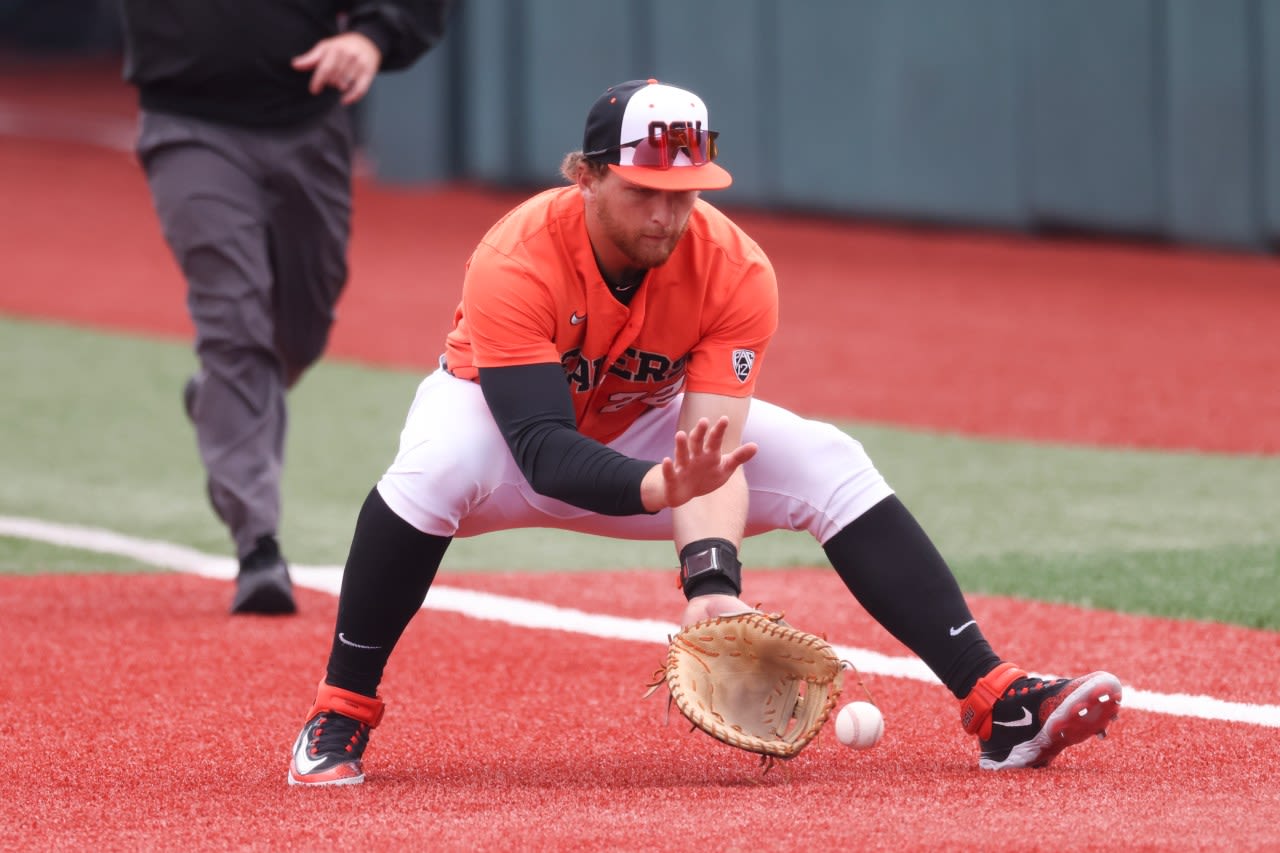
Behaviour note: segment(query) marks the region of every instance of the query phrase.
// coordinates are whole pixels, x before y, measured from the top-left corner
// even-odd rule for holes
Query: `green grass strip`
[[[1280,628],[1274,593],[1280,582],[1280,531],[1273,519],[1280,502],[1280,458],[1084,448],[966,438],[863,424],[842,425],[860,441],[948,558],[967,592],[1002,594],[1133,612]],[[230,540],[207,506],[192,432],[180,408],[180,386],[196,364],[188,345],[0,318],[0,361],[4,366],[5,415],[0,427],[0,513],[94,526],[227,554]],[[357,508],[393,455],[402,421],[420,374],[328,361],[314,370],[292,394],[282,537],[291,560],[306,563],[342,563]],[[675,563],[671,543],[627,543],[548,530],[506,532],[454,543],[444,570],[529,571],[641,568],[667,569]],[[0,539],[0,572],[144,570],[129,562],[11,539]],[[775,533],[749,540],[743,551],[748,566],[826,565],[820,547],[803,534]]]

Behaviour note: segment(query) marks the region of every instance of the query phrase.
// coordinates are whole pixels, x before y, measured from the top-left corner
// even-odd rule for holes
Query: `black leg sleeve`
[[[330,685],[374,697],[388,658],[406,627],[421,607],[451,539],[419,532],[389,509],[375,488],[370,492],[358,516],[350,552],[344,570],[334,636],[325,679]]]
[[[844,583],[871,616],[922,659],[958,699],[966,697],[976,681],[1000,662],[974,619],[951,570],[916,520],[896,496],[889,496],[838,533],[823,547]]]

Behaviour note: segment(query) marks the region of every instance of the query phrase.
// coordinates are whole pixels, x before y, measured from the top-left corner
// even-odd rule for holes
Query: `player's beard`
[[[666,262],[678,244],[688,226],[688,217],[668,233],[658,234],[652,230],[636,233],[626,228],[612,216],[612,212],[607,204],[598,204],[596,208],[597,217],[605,236],[628,260],[631,266],[638,269],[650,269],[661,265]]]

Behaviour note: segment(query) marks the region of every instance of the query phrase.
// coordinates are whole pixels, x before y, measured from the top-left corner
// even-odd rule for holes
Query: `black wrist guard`
[[[741,580],[741,564],[738,559],[736,547],[727,540],[719,538],[708,538],[694,541],[685,546],[680,553],[680,579],[682,588],[687,600],[700,595],[715,594],[740,595],[742,589]]]

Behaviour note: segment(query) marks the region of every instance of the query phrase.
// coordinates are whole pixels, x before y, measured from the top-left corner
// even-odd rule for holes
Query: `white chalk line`
[[[604,615],[519,598],[457,588],[434,583],[422,608],[525,628],[563,631],[612,640],[625,640],[665,645],[677,628],[675,623]],[[0,516],[0,536],[39,541],[54,545],[129,558],[151,566],[226,581],[234,579],[238,567],[232,558],[214,556],[176,544],[127,536],[108,530],[18,517]],[[1280,728],[1280,706],[1234,702],[1201,695],[1160,693],[1125,685],[1124,707],[1177,716]],[[836,645],[837,653],[865,674],[914,680],[937,684],[937,678],[918,658],[886,655],[865,649]],[[342,567],[290,565],[295,585],[335,595],[339,594]]]

